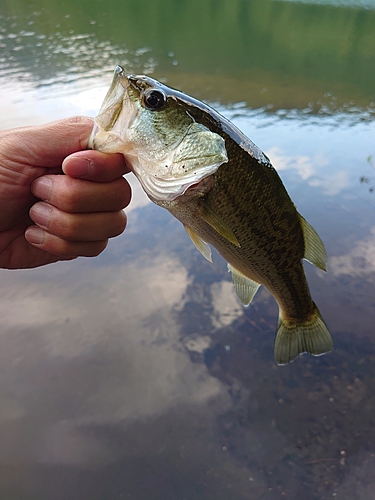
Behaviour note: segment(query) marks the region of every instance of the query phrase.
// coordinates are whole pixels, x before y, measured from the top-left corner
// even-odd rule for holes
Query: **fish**
[[[301,354],[321,355],[333,349],[332,337],[310,293],[303,266],[303,259],[326,271],[326,252],[322,241],[314,229],[298,212],[268,157],[248,138],[227,119],[210,106],[182,92],[169,87],[149,76],[128,74],[120,65],[115,70],[113,80],[97,116],[89,141],[89,148],[109,153],[122,153],[151,201],[167,210],[182,223],[193,244],[208,261],[212,262],[212,246],[226,260],[237,297],[245,307],[249,306],[260,286],[265,286],[275,298],[279,308],[279,315],[274,347],[274,359],[280,365],[287,364]]]

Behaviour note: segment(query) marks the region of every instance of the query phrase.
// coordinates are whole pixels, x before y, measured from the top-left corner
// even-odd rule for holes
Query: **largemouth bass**
[[[271,292],[279,305],[279,319],[275,342],[274,354],[277,364],[286,364],[304,351],[318,356],[333,349],[332,338],[310,294],[302,263],[304,258],[325,271],[326,254],[323,244],[316,232],[297,211],[276,171],[266,156],[230,122],[206,104],[169,87],[147,76],[127,74],[121,67],[117,66],[112,83],[96,119],[89,146],[104,152],[119,152],[124,155],[148,196],[156,204],[165,208],[182,223],[195,246],[207,260],[212,261],[210,245],[216,248],[227,262],[237,296],[244,306],[249,306],[261,283]]]

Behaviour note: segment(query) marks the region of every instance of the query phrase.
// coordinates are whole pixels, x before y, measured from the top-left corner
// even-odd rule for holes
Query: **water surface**
[[[133,178],[134,198],[128,212],[129,228],[100,257],[56,264],[31,271],[1,271],[0,400],[0,498],[21,500],[105,499],[170,500],[320,499],[373,500],[375,449],[374,395],[375,377],[375,194],[374,87],[375,8],[371,1],[293,2],[249,0],[190,1],[160,0],[151,3],[131,0],[49,1],[0,0],[0,128],[31,125],[75,114],[95,115],[111,80],[112,69],[120,62],[133,72],[145,72],[212,104],[232,120],[271,158],[298,209],[320,234],[328,251],[328,273],[305,264],[311,291],[332,333],[336,350],[320,358],[302,356],[288,366],[278,367],[272,359],[278,308],[268,291],[261,289],[248,310],[238,304],[223,260],[214,252],[214,264],[207,263],[191,244],[181,225],[162,209],[150,204]]]

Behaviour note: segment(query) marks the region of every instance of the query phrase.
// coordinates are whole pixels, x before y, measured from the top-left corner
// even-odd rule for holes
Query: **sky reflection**
[[[336,276],[347,274],[352,276],[364,278],[371,281],[375,285],[375,225],[370,230],[369,236],[361,240],[355,242],[353,248],[348,254],[336,256],[330,258],[330,268],[332,273]]]
[[[180,330],[173,313],[175,307],[182,307],[188,279],[186,269],[169,257],[157,255],[153,258],[143,256],[118,268],[113,275],[113,266],[89,266],[84,273],[79,263],[72,264],[79,276],[72,292],[71,273],[66,274],[65,265],[52,266],[50,272],[4,273],[2,285],[8,292],[1,302],[1,313],[3,328],[0,353],[1,379],[0,394],[13,396],[3,398],[0,425],[2,434],[6,434],[12,428],[23,428],[25,417],[34,427],[34,444],[25,442],[22,433],[1,445],[0,461],[10,463],[25,460],[41,463],[74,465],[91,468],[111,462],[125,453],[118,450],[113,454],[97,436],[86,435],[84,429],[89,425],[120,424],[127,427],[133,421],[168,413],[174,408],[189,406],[206,407],[198,410],[207,413],[207,405],[214,401],[223,409],[227,404],[226,389],[217,379],[208,374],[204,364],[191,364],[188,354],[179,344]],[[34,404],[43,399],[43,410]]]

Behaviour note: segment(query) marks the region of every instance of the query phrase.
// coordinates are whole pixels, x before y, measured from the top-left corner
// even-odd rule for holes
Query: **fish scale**
[[[303,235],[295,210],[288,197],[287,215],[292,209],[295,214],[293,226],[285,224],[284,212],[279,202],[276,222],[269,214],[275,211],[274,202],[269,202],[271,196],[263,192],[261,197],[256,196],[256,186],[251,190],[245,187],[250,184],[244,181],[244,177],[260,177],[254,170],[271,168],[256,162],[250,168],[254,172],[242,174],[242,170],[249,171],[249,164],[239,161],[236,156],[232,159],[229,152],[230,161],[218,169],[213,176],[215,181],[205,200],[220,217],[225,220],[233,231],[241,246],[227,245],[225,239],[199,217],[192,218],[192,214],[200,210],[196,205],[202,202],[195,198],[185,200],[190,206],[182,208],[184,195],[176,202],[160,203],[183,223],[191,227],[207,242],[213,245],[230,264],[245,275],[266,286],[276,298],[286,317],[292,319],[311,314],[314,308],[308,289],[301,261],[304,254],[304,244]],[[234,176],[232,170],[235,170],[238,175]],[[285,189],[280,185],[280,189]]]

